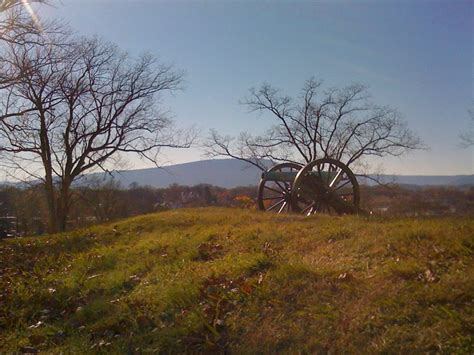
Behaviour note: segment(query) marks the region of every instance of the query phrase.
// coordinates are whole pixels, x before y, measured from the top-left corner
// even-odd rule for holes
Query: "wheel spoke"
[[[312,202],[311,204],[306,207],[302,210],[302,212],[304,215],[306,211],[311,209],[315,204],[315,202]]]
[[[351,182],[351,180],[347,180],[346,182],[339,186],[334,189],[334,191],[336,191],[340,189],[346,185]]]
[[[293,205],[301,214],[313,214],[318,212],[331,214],[338,213],[339,206],[343,203],[358,205],[359,201],[359,193],[357,181],[354,178],[350,169],[344,163],[328,158],[324,158],[312,162],[305,166],[300,172],[301,174],[295,179],[292,193]]]
[[[289,191],[279,183],[280,182],[275,180],[274,182],[281,188],[282,192],[285,191]]]
[[[268,208],[267,211],[270,211],[282,203],[286,201],[283,199],[281,199],[281,200],[277,202]]]
[[[318,172],[319,177],[322,178],[321,174],[324,169],[324,162],[321,167],[321,165],[319,165],[317,166]]]
[[[333,171],[333,166],[330,162],[327,172],[327,174],[326,181],[328,187],[330,183],[331,172]]]
[[[281,191],[272,188],[265,185],[264,188],[265,188],[272,191],[277,193],[281,195],[283,195],[283,191],[279,190]]]
[[[278,215],[279,214],[283,211],[287,204],[287,202],[285,201],[278,211]]]
[[[272,211],[275,213],[284,213],[292,211],[292,204],[289,199],[291,191],[293,190],[293,184],[287,177],[291,176],[295,171],[298,172],[304,167],[301,164],[286,162],[284,163],[277,164],[267,171],[268,172],[277,173],[274,175],[276,180],[270,179],[271,180],[264,179],[261,182],[258,192],[258,206],[261,210]]]
[[[339,178],[339,177],[341,174],[343,170],[342,169],[341,167],[340,169],[336,174],[336,175],[333,180],[329,183],[329,187],[333,187],[333,186]]]

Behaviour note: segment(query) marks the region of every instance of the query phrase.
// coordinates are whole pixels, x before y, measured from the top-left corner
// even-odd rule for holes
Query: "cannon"
[[[304,166],[300,164],[290,162],[278,164],[262,173],[258,189],[257,201],[259,210],[280,213],[296,212],[308,215],[318,213],[341,214],[365,214],[360,207],[360,194],[359,185],[355,176],[348,166],[340,161],[330,158],[316,159]]]

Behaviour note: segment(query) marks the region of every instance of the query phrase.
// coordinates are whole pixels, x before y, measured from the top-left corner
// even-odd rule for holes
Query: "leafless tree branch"
[[[383,157],[388,155],[399,156],[413,149],[423,148],[421,141],[408,127],[397,110],[388,106],[380,106],[371,102],[367,87],[359,84],[355,84],[340,88],[332,88],[324,90],[322,82],[310,78],[304,85],[299,97],[295,99],[285,95],[268,84],[264,84],[258,89],[250,89],[249,96],[241,102],[252,112],[267,113],[276,123],[262,135],[258,137],[245,132],[236,138],[228,137],[212,132],[207,145],[207,154],[214,157],[225,156],[247,161],[263,169],[265,161],[307,163],[319,158],[333,158],[341,161],[350,166],[370,156]]]
[[[70,200],[70,185],[84,173],[98,169],[107,170],[115,156],[119,154],[134,154],[156,163],[161,147],[188,148],[195,137],[193,133],[174,128],[172,120],[160,109],[159,104],[162,94],[180,89],[183,74],[169,66],[158,63],[152,56],[144,55],[134,60],[113,45],[96,38],[73,38],[67,35],[57,35],[41,37],[35,42],[25,43],[7,42],[6,49],[0,56],[0,77],[10,78],[12,82],[0,89],[0,152],[8,153],[1,157],[11,159],[18,164],[28,161],[29,165],[21,164],[24,171],[29,172],[33,167],[42,166],[44,173],[44,179],[51,218],[50,223],[53,230],[65,230]]]

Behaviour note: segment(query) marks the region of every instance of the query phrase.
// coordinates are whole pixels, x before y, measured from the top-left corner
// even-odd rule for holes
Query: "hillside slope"
[[[0,352],[40,350],[50,352],[81,353],[101,351],[110,352],[193,352],[213,351],[238,353],[261,352],[359,353],[376,352],[443,352],[472,353],[474,328],[474,221],[457,219],[415,219],[369,220],[359,217],[327,217],[277,216],[253,211],[209,208],[172,211],[138,217],[119,222],[61,235],[0,241],[1,308],[0,319]]]

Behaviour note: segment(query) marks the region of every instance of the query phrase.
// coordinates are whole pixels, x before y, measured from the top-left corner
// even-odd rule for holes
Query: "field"
[[[225,352],[380,353],[436,352],[474,353],[474,221],[470,219],[391,219],[319,216],[310,218],[298,216],[279,216],[238,209],[205,208],[177,210],[133,218],[110,224],[58,235],[0,241],[0,352],[31,351],[88,353],[95,352]]]

